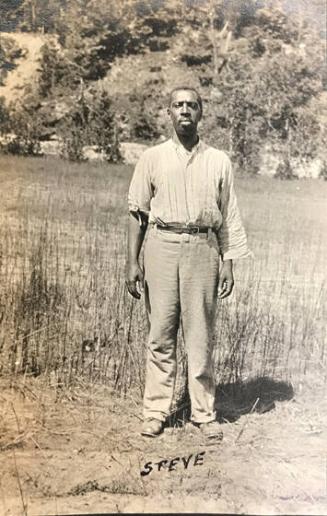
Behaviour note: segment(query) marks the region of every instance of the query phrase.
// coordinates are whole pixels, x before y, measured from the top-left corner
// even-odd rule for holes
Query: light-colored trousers
[[[188,359],[188,385],[191,402],[191,419],[198,424],[215,420],[214,402],[215,398],[215,390],[214,371],[212,359],[213,343],[213,333],[216,311],[219,265],[219,251],[216,235],[212,232],[193,235],[175,233],[150,226],[144,251],[145,295],[150,325],[149,338],[147,352],[146,377],[144,397],[144,418],[156,418],[164,421],[169,414],[173,397],[177,369],[176,354],[177,332],[181,315],[185,345]]]

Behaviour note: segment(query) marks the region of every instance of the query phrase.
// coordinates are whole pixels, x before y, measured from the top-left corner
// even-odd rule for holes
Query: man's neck
[[[195,133],[191,135],[180,135],[178,134],[174,131],[172,138],[174,142],[180,145],[181,145],[189,151],[191,151],[195,145],[199,142],[199,137],[197,133]]]

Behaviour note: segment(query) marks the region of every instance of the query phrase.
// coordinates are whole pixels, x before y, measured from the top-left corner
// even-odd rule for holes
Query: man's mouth
[[[187,119],[181,119],[179,123],[182,125],[190,125],[192,123],[191,120]]]

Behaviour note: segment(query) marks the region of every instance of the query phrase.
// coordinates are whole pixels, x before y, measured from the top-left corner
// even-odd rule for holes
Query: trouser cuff
[[[149,411],[143,412],[144,420],[147,419],[152,418],[165,422],[168,416],[168,415],[161,412]]]
[[[197,418],[192,416],[191,419],[192,423],[198,424],[209,423],[215,421],[216,421],[216,414],[214,413],[210,416],[205,417],[201,417]]]

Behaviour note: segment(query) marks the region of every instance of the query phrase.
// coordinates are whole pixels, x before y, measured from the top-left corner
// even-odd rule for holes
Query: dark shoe
[[[221,429],[220,424],[216,421],[211,421],[213,422],[204,423],[200,424],[200,428],[202,432],[207,438],[214,439],[221,441],[223,438],[223,433]]]
[[[147,418],[143,423],[141,433],[141,435],[145,436],[154,437],[158,435],[162,432],[163,428],[163,422],[160,420],[153,418]]]

